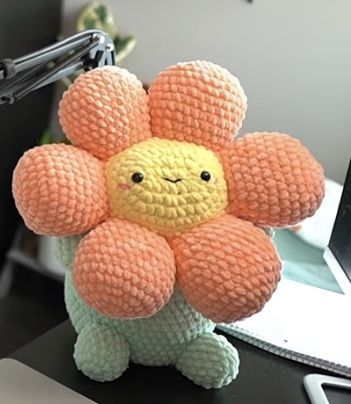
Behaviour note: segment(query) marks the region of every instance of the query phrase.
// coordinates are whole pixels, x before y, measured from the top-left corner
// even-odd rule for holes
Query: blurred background
[[[119,29],[136,35],[138,41],[135,49],[123,64],[145,82],[150,82],[160,70],[174,63],[196,59],[210,60],[225,67],[239,78],[248,98],[248,112],[241,133],[256,130],[269,130],[285,131],[299,138],[323,164],[328,176],[340,182],[344,179],[350,155],[351,99],[351,54],[349,47],[351,36],[350,16],[351,4],[346,0],[294,0],[254,0],[250,2],[243,0],[155,0],[144,2],[140,0],[113,0],[107,1],[116,16]],[[87,2],[83,0],[67,0],[63,2],[62,30],[65,35],[75,32],[77,14]]]
[[[350,158],[351,98],[351,54],[349,47],[351,36],[350,14],[351,4],[348,0],[252,0],[149,0],[114,0],[98,3],[84,0],[42,0],[2,0],[0,4],[0,59],[21,56],[86,28],[101,27],[109,31],[116,42],[118,63],[136,74],[147,86],[160,70],[174,63],[196,59],[210,60],[225,67],[239,78],[248,98],[248,113],[240,134],[257,130],[288,132],[302,141],[323,165],[327,176],[342,185]],[[0,170],[0,342],[0,356],[6,354],[66,318],[62,290],[63,271],[55,260],[51,240],[37,238],[24,229],[14,206],[11,193],[11,177],[14,166],[25,150],[37,144],[63,140],[57,124],[57,101],[73,77],[60,83],[37,91],[12,106],[0,106]],[[297,255],[285,250],[287,243],[300,252],[308,247],[291,234],[285,233],[276,240],[282,256]],[[304,251],[312,259],[310,272],[319,276],[323,264],[320,249]]]

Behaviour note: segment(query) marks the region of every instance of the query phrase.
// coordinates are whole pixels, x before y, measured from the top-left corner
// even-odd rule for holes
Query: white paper
[[[286,279],[282,279],[271,299],[266,305],[262,311],[245,320],[237,322],[229,326],[251,337],[256,338],[285,350],[327,361],[351,368],[351,297],[306,285]]]

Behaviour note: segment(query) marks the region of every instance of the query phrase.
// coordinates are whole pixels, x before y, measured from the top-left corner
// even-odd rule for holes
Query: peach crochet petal
[[[89,230],[105,219],[107,212],[107,196],[103,171],[101,163],[87,152],[68,145],[60,144],[53,144],[34,148],[26,152],[19,161],[15,169],[13,177],[13,193],[17,207],[27,226],[38,234],[61,236],[80,234]]]
[[[210,62],[197,61],[187,63],[177,64],[160,73],[149,89],[149,100],[151,120],[151,129],[154,135],[158,137],[190,142],[202,145],[214,150],[219,150],[227,145],[238,132],[244,119],[247,106],[246,96],[237,78],[232,75],[225,69]]]
[[[253,225],[229,215],[225,215],[193,229],[172,240],[171,245],[174,251],[177,268],[177,280],[188,302],[197,310],[205,316],[216,322],[232,322],[248,316],[260,310],[273,293],[280,278],[280,272],[281,265],[272,241],[266,236],[264,232]]]
[[[92,70],[80,76],[64,94],[60,104],[59,115],[62,128],[72,143],[90,152],[100,159],[105,159],[125,149],[131,145],[151,137],[149,122],[148,98],[139,80],[126,70],[115,66],[110,66]]]
[[[169,300],[173,292],[175,277],[175,266],[173,254],[165,239],[138,225],[119,219],[110,219],[93,230],[83,239],[79,245],[75,256],[73,273],[75,285],[80,296],[88,305],[107,316],[127,319],[151,316],[163,307]]]
[[[275,133],[256,132],[245,136],[237,141],[228,149],[221,152],[221,156],[227,181],[229,200],[227,212],[258,225],[264,225],[281,227],[297,223],[305,218],[314,214],[320,205],[324,195],[324,177],[322,167],[299,141],[285,134]]]

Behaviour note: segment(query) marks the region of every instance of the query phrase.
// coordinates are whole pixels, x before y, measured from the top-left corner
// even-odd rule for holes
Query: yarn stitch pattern
[[[71,144],[53,144],[36,147],[26,152],[19,161],[13,174],[13,193],[17,207],[27,226],[38,234],[58,237],[60,257],[67,268],[65,280],[65,301],[70,318],[78,335],[74,350],[75,365],[89,378],[100,381],[111,381],[121,376],[131,362],[152,366],[172,365],[195,383],[206,388],[219,388],[228,384],[237,376],[239,369],[238,351],[224,337],[213,333],[216,323],[230,323],[247,317],[261,310],[276,288],[280,277],[281,264],[272,240],[261,228],[268,227],[283,227],[294,224],[315,213],[324,195],[323,169],[307,149],[296,139],[286,134],[257,132],[235,139],[245,117],[247,100],[239,81],[225,69],[210,62],[194,61],[172,66],[158,74],[147,94],[136,76],[119,67],[98,68],[81,75],[64,94],[60,104],[59,115],[62,127]]]

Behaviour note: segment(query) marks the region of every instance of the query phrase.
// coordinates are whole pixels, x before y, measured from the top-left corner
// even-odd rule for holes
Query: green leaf
[[[137,42],[137,40],[135,36],[129,35],[131,36],[124,36],[126,37],[118,36],[115,38],[114,43],[116,51],[116,62],[119,63],[129,55],[135,47]]]
[[[42,145],[49,144],[53,143],[53,136],[50,130],[48,129],[46,129],[43,133],[39,141],[39,144]]]
[[[90,16],[86,16],[86,18],[84,20],[84,25],[85,29],[92,29],[96,28],[96,20],[95,20]]]
[[[108,22],[108,17],[109,17],[107,9],[105,5],[101,5],[97,7],[96,6],[95,12],[96,14],[99,18],[101,22],[106,24],[107,20]]]
[[[82,10],[78,17],[77,24],[77,31],[82,31],[88,29],[99,29],[104,31],[109,34],[113,38],[115,38],[117,34],[117,30],[113,15],[111,11],[104,2],[100,1],[94,1],[89,5]]]

